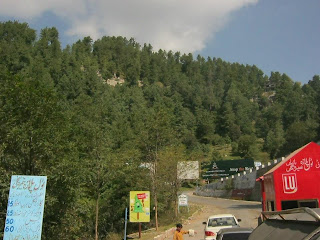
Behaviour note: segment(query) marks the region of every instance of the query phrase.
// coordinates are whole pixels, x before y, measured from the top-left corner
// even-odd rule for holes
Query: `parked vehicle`
[[[217,215],[213,215],[208,217],[207,222],[202,223],[206,225],[204,230],[205,232],[205,240],[216,240],[217,234],[218,231],[225,228],[236,228],[240,227],[238,223],[242,220],[240,219],[236,219],[235,215],[229,214],[221,214]]]
[[[262,223],[260,223],[258,227],[256,227],[250,235],[248,240],[284,240],[288,239],[301,240],[320,240],[320,208],[306,208],[301,208],[291,209],[280,211],[276,211],[262,212]]]
[[[254,230],[251,228],[247,228],[240,227],[236,228],[225,228],[218,231],[216,239],[219,240],[247,240],[252,232]]]

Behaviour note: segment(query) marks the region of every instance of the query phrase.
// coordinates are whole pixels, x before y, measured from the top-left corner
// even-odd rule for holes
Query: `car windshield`
[[[215,218],[209,219],[208,225],[209,227],[224,226],[233,226],[237,225],[234,218],[232,217],[223,217],[219,218]]]
[[[222,238],[220,239],[223,240],[247,240],[249,237],[250,233],[227,233],[229,234],[224,234]]]

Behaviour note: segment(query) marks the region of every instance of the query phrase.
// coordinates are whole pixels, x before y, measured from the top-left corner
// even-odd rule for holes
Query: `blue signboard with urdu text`
[[[47,178],[46,176],[31,176],[15,175],[11,177],[11,182],[7,210],[4,232],[4,240],[13,240],[17,239],[22,240],[40,240],[41,236],[43,216],[45,197]]]

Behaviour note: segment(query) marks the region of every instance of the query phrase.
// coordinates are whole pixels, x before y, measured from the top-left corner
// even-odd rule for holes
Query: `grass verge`
[[[153,240],[153,238],[163,233],[167,230],[173,227],[175,227],[176,223],[180,222],[183,224],[193,215],[197,213],[198,211],[202,209],[202,205],[194,204],[189,204],[189,212],[187,208],[188,207],[182,207],[180,208],[180,212],[176,221],[166,225],[161,226],[162,219],[159,219],[159,227],[157,232],[155,228],[154,228],[143,231],[142,231],[140,240]],[[135,239],[139,239],[139,235],[138,233],[134,233],[134,234],[129,235]],[[162,220],[166,222],[164,219]]]

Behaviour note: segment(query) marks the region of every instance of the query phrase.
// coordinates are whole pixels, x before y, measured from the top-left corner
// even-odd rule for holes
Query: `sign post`
[[[29,176],[15,175],[11,177],[11,182],[7,210],[4,233],[4,240],[19,239],[26,239],[41,240],[42,227],[45,196],[47,177],[45,176]]]
[[[183,194],[182,194],[178,196],[178,211],[180,214],[180,206],[186,206],[188,210],[189,213],[188,200],[188,196]]]
[[[150,222],[150,192],[148,191],[130,191],[130,222],[138,222],[139,224],[139,238],[141,238],[141,223],[144,222]]]
[[[126,207],[125,212],[125,225],[124,236],[124,240],[126,240],[127,230],[127,213],[128,209]]]

